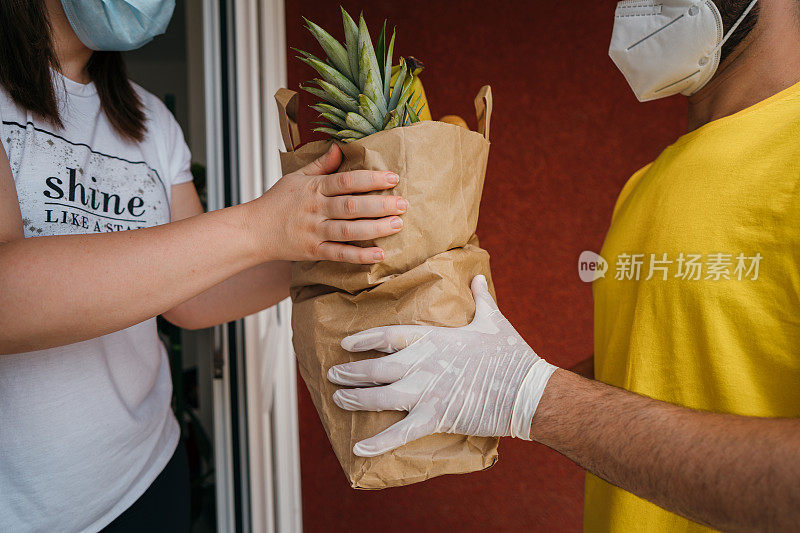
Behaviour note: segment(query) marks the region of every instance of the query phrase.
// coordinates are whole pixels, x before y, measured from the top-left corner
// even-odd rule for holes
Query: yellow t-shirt
[[[619,196],[601,255],[609,262],[606,277],[593,282],[595,306],[595,373],[598,380],[667,402],[700,410],[766,417],[800,417],[800,148],[800,83],[755,105],[686,134],[630,179]],[[585,531],[651,532],[702,531],[708,530],[590,475],[586,481]]]

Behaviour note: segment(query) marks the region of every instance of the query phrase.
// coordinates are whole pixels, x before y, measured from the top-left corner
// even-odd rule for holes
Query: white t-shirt
[[[166,350],[157,337],[155,318],[126,329],[77,344],[27,353],[0,356],[0,532],[97,532],[117,517],[141,496],[170,460],[179,439],[179,427],[170,407],[172,387]],[[25,237],[106,232],[148,227],[170,222],[171,186],[191,181],[189,152],[179,126],[164,105],[153,95],[135,86],[147,113],[147,135],[140,144],[121,139],[102,111],[94,84],[81,85],[54,73],[64,128],[58,129],[17,106],[0,87],[0,113],[2,141],[10,162],[22,214]],[[74,293],[75,302],[93,295]],[[59,312],[74,313],[68,306]]]

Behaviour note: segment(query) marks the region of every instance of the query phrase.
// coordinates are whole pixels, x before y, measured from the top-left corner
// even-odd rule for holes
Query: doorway
[[[203,205],[207,209],[205,105],[203,86],[203,32],[196,29],[202,28],[202,5],[197,2],[177,0],[173,17],[166,33],[142,48],[125,53],[129,77],[144,88],[161,99],[180,125],[192,154],[192,175]],[[159,333],[169,354],[173,380],[173,409],[181,427],[181,433],[189,455],[193,531],[199,533],[217,532],[215,481],[213,406],[213,330],[184,331],[159,318]]]
[[[239,321],[201,331],[184,331],[160,320],[160,333],[170,355],[173,379],[173,405],[190,456],[193,532],[289,532],[301,530],[299,467],[295,365],[291,345],[289,301]],[[160,98],[174,115],[192,153],[192,169],[195,185],[207,210],[219,209],[258,197],[280,177],[278,154],[280,137],[272,94],[285,83],[285,45],[282,0],[176,0],[175,12],[166,33],[140,49],[125,54],[130,78]]]

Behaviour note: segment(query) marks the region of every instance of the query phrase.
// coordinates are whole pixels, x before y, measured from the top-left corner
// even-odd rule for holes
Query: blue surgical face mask
[[[175,0],[60,0],[70,24],[80,40],[90,49],[106,51],[124,51],[136,49],[146,44],[156,36],[164,33],[175,9]]]

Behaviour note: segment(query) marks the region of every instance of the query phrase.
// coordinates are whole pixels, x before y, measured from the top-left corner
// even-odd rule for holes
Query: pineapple
[[[395,38],[395,30],[387,44],[385,20],[375,48],[362,13],[358,26],[348,13],[341,8],[345,38],[344,46],[318,25],[306,19],[307,28],[319,43],[327,57],[324,61],[310,53],[295,49],[301,55],[297,57],[315,70],[320,76],[312,82],[317,86],[300,86],[323,101],[309,107],[320,113],[322,121],[314,131],[324,133],[343,142],[348,143],[380,131],[419,122],[419,116],[423,106],[419,106],[421,95],[415,95],[414,81],[422,66],[421,62],[410,57],[406,59],[401,57],[394,77],[392,63]]]

